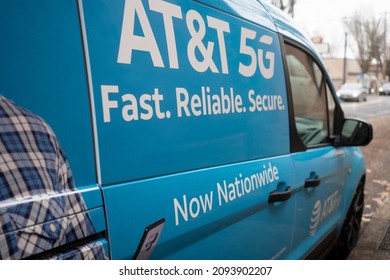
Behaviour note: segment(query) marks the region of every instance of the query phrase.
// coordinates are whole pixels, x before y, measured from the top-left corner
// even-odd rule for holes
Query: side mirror
[[[352,119],[345,119],[343,125],[341,135],[341,146],[364,146],[369,144],[373,138],[373,130],[372,125],[366,122],[360,120]]]

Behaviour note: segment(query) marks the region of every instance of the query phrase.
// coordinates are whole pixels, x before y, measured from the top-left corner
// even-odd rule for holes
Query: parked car
[[[379,95],[390,95],[390,83],[384,83],[379,89]]]
[[[75,189],[66,191],[62,188],[31,197],[14,195],[29,186],[16,181],[21,177],[10,173],[8,157],[0,156],[0,259],[37,258],[73,259],[77,258],[148,259],[308,259],[321,257],[333,248],[344,258],[357,243],[362,216],[366,166],[364,156],[358,146],[368,145],[372,138],[372,126],[367,122],[345,118],[331,79],[314,45],[295,26],[291,18],[264,0],[207,0],[78,0],[37,1],[7,0],[0,4],[0,34],[0,71],[0,94],[44,119],[56,134],[67,157],[75,182]],[[82,232],[73,239],[57,233],[57,224],[67,229],[72,225]],[[78,199],[84,205],[68,212],[57,204]],[[30,168],[24,174],[34,182],[39,176]],[[79,219],[87,220],[91,230],[85,231]],[[6,189],[2,172],[10,179]],[[30,154],[18,146],[15,139],[15,150]],[[96,254],[94,248],[102,248],[105,254]],[[12,140],[18,137],[8,132],[5,136]],[[14,214],[26,215],[22,222]],[[46,139],[41,132],[35,138]],[[42,212],[50,206],[53,212]],[[39,146],[44,153],[48,148]]]
[[[353,100],[358,102],[367,100],[368,90],[362,84],[358,83],[346,83],[341,86],[341,87],[337,92],[337,96],[338,96],[340,100],[347,101]]]

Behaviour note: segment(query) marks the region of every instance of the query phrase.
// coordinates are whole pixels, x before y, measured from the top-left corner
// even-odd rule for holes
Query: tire
[[[364,206],[364,181],[362,180],[359,184],[356,190],[341,231],[340,235],[338,239],[335,247],[328,257],[330,259],[346,259],[352,250],[356,245],[358,241],[360,236],[361,222],[363,214]]]

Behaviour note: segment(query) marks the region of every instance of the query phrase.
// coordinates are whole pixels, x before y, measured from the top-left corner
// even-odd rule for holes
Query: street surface
[[[365,120],[369,120],[376,117],[390,114],[390,96],[368,96],[367,102],[341,102],[341,105],[344,111],[345,116],[349,117],[358,118]]]

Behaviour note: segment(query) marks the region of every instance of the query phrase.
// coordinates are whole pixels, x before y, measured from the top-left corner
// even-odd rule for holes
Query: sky
[[[344,51],[345,33],[347,30],[343,23],[343,18],[350,17],[357,11],[369,15],[379,17],[387,13],[387,21],[390,33],[390,0],[296,0],[294,20],[299,27],[310,37],[319,35],[323,37],[324,41],[332,46],[332,54],[336,57],[344,57]],[[351,58],[356,57],[356,47],[354,43],[353,37],[349,34],[348,39],[347,56]]]

